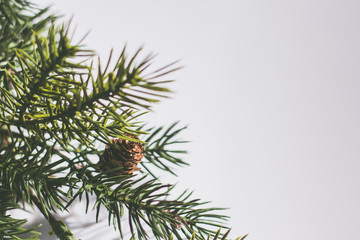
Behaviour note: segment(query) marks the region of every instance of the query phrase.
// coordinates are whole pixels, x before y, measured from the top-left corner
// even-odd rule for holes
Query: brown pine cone
[[[122,168],[112,173],[118,175],[131,175],[135,171],[141,170],[137,166],[143,157],[144,147],[140,142],[129,141],[129,140],[118,138],[120,139],[112,139],[111,142],[119,147],[117,148],[107,145],[104,152],[100,157],[99,168],[104,171],[109,170],[115,168]],[[127,134],[125,135],[129,137],[135,139],[140,139],[136,136]]]

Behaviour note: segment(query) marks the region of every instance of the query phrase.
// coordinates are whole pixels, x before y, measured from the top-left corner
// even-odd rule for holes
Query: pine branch
[[[48,221],[54,232],[60,240],[77,240],[74,236],[63,221],[59,220],[58,220],[49,212],[43,206],[41,202],[37,197],[31,189],[30,194],[32,202],[37,206],[37,207],[43,215]]]
[[[167,88],[157,86],[170,81],[150,81],[140,76],[149,65],[152,57],[146,57],[139,65],[134,65],[135,60],[140,52],[140,50],[128,61],[124,49],[115,65],[113,71],[107,72],[107,68],[102,73],[100,64],[95,78],[92,66],[88,66],[78,63],[72,63],[67,60],[88,51],[76,46],[71,45],[66,35],[68,30],[63,27],[59,31],[52,25],[47,36],[48,41],[35,35],[36,44],[34,43],[32,56],[21,50],[17,50],[16,59],[20,67],[9,63],[10,69],[5,69],[5,78],[13,86],[12,90],[0,87],[4,97],[0,102],[0,106],[7,114],[0,116],[0,124],[17,126],[22,131],[27,131],[29,135],[34,134],[44,141],[47,134],[64,148],[72,140],[77,140],[86,145],[91,145],[94,139],[106,143],[110,142],[107,136],[116,137],[123,137],[125,132],[131,132],[134,127],[129,121],[143,113],[135,114],[136,106],[146,109],[150,107],[149,103],[157,102],[159,97],[167,97],[156,92],[170,92]],[[165,68],[152,72],[156,75],[164,75],[175,70]],[[153,79],[151,73],[148,79]],[[59,38],[58,44],[54,41]]]
[[[187,142],[175,139],[184,128],[178,128],[176,123],[167,128],[152,128],[145,131],[139,125],[138,118],[152,107],[151,105],[166,97],[170,90],[163,86],[172,80],[162,79],[172,72],[178,70],[173,63],[154,71],[149,71],[153,57],[149,56],[140,59],[141,49],[129,58],[125,46],[116,63],[112,64],[112,52],[104,70],[99,59],[96,66],[87,62],[95,57],[93,52],[71,43],[68,36],[69,26],[55,27],[55,16],[46,16],[47,9],[37,9],[27,1],[15,0],[0,0],[0,111],[0,191],[5,191],[12,199],[1,200],[0,211],[0,236],[11,236],[28,231],[20,226],[25,221],[13,219],[5,214],[9,205],[19,209],[19,205],[11,205],[12,201],[26,203],[37,206],[61,239],[74,239],[73,235],[63,222],[56,219],[53,214],[57,210],[66,211],[75,199],[85,199],[86,211],[88,211],[90,194],[95,195],[96,199],[94,206],[97,212],[97,219],[101,209],[106,209],[109,216],[109,224],[113,223],[119,230],[121,237],[123,229],[121,225],[124,215],[128,215],[128,224],[132,234],[140,239],[146,239],[152,234],[157,239],[168,239],[171,235],[178,239],[192,238],[208,239],[213,235],[215,239],[222,235],[217,230],[227,220],[227,216],[216,213],[222,208],[203,207],[208,203],[195,199],[191,199],[191,193],[185,191],[177,198],[171,199],[174,186],[161,183],[155,176],[150,165],[164,171],[176,175],[171,167],[188,165],[179,155],[187,152],[176,148],[178,144]],[[103,168],[93,159],[104,155],[97,145],[102,144],[114,150],[131,157],[133,152],[119,152],[122,148],[113,143],[119,138],[139,144],[137,164],[144,154],[146,159],[139,164],[154,178],[145,175],[133,176],[132,172],[120,171],[123,165],[113,164]],[[150,133],[142,142],[134,136]],[[5,221],[11,225],[1,228],[1,221]],[[227,231],[221,239],[226,239]]]
[[[207,204],[198,199],[188,200],[191,194],[184,193],[175,200],[167,200],[173,187],[169,185],[163,185],[155,180],[151,180],[144,182],[145,176],[135,180],[133,176],[123,175],[112,175],[110,174],[118,169],[114,169],[104,172],[98,172],[95,165],[89,165],[78,168],[79,164],[75,163],[59,152],[57,154],[70,162],[73,170],[77,171],[76,175],[80,184],[75,184],[69,189],[68,194],[71,198],[70,204],[77,198],[81,199],[85,193],[87,209],[89,204],[89,194],[94,194],[97,198],[94,207],[99,212],[102,205],[109,213],[109,225],[112,219],[115,221],[120,232],[122,235],[121,219],[124,215],[124,210],[127,209],[129,217],[129,224],[132,233],[135,233],[135,228],[139,239],[147,238],[148,234],[143,225],[144,224],[151,227],[151,231],[157,239],[167,238],[173,232],[179,240],[185,237],[191,237],[192,232],[196,231],[200,238],[204,239],[207,234],[214,234],[216,230],[212,230],[208,227],[218,227],[222,226],[227,217],[219,214],[211,213],[223,209],[219,208],[201,208],[202,205]],[[76,173],[71,172],[69,177]]]

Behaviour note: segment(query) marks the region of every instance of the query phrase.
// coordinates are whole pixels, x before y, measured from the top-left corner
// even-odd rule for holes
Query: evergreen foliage
[[[147,128],[140,120],[140,116],[148,111],[152,103],[157,102],[168,95],[170,91],[166,86],[171,81],[163,78],[177,69],[175,63],[153,71],[149,71],[153,57],[149,56],[139,60],[140,50],[131,57],[127,56],[125,46],[115,64],[111,64],[112,54],[103,69],[100,60],[94,61],[95,53],[80,44],[73,44],[69,36],[69,25],[58,26],[56,17],[48,14],[48,9],[39,9],[30,2],[22,0],[0,0],[0,184],[0,239],[22,239],[21,234],[27,232],[34,233],[32,239],[37,239],[36,227],[26,229],[22,227],[26,220],[14,219],[8,211],[12,209],[21,209],[27,204],[37,207],[48,221],[59,239],[76,239],[64,222],[54,218],[53,212],[66,210],[76,200],[82,200],[88,209],[94,207],[98,215],[102,208],[108,212],[109,224],[114,224],[123,239],[123,224],[129,226],[134,239],[146,239],[153,235],[156,239],[211,239],[225,239],[229,233],[221,234],[219,229],[228,217],[218,213],[219,208],[205,207],[205,202],[191,198],[191,194],[186,191],[178,197],[171,198],[174,186],[161,183],[151,169],[157,168],[175,175],[173,166],[189,165],[178,156],[187,152],[175,148],[185,142],[177,140],[177,135],[184,129],[176,123],[167,128],[163,127]],[[98,146],[103,145],[113,146],[111,139],[119,138],[140,142],[130,136],[139,136],[144,146],[144,160],[140,163],[142,171],[135,175],[120,175],[112,174],[116,169],[102,171],[98,166],[98,159],[105,149]],[[90,206],[90,196],[96,196],[95,206]],[[128,219],[127,223],[122,220],[125,215]]]

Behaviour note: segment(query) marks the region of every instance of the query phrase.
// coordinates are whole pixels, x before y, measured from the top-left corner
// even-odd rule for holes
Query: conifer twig
[[[60,220],[57,220],[50,212],[46,211],[40,201],[31,189],[30,191],[30,195],[31,199],[46,219],[49,223],[53,231],[57,236],[61,240],[76,240],[76,239],[72,233],[68,228],[64,222]]]

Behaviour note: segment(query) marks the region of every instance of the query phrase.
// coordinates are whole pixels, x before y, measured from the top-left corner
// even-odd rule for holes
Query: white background
[[[213,201],[212,206],[231,207],[226,213],[232,217],[229,223],[233,228],[232,237],[250,233],[248,240],[337,240],[360,240],[360,163],[360,124],[359,94],[360,52],[360,2],[355,0],[226,0],[222,1],[208,0],[187,1],[171,0],[94,1],[56,0],[52,9],[58,14],[63,14],[67,20],[73,15],[73,24],[77,26],[76,37],[80,38],[90,29],[90,34],[84,42],[105,60],[112,47],[118,54],[126,42],[131,53],[143,45],[146,53],[153,52],[159,54],[155,61],[158,66],[180,59],[185,68],[171,75],[178,81],[170,86],[176,93],[169,99],[154,107],[156,113],[148,118],[152,125],[169,124],[179,119],[190,127],[182,138],[193,140],[187,147],[191,153],[185,157],[192,166],[180,170],[179,189],[195,189],[195,196]],[[48,5],[50,1],[42,0],[41,5]]]

